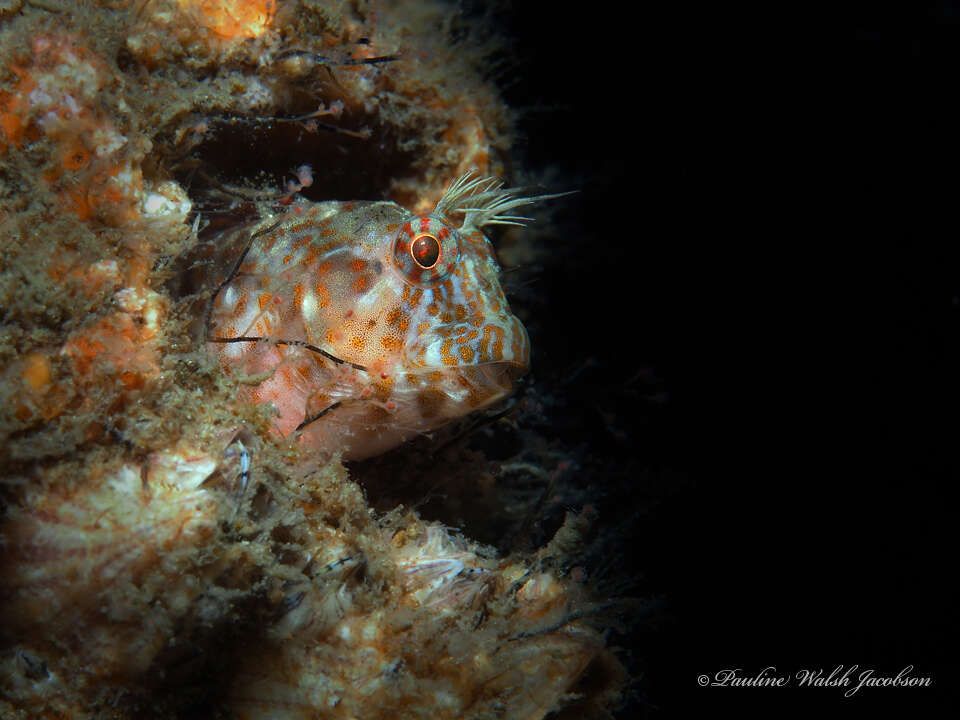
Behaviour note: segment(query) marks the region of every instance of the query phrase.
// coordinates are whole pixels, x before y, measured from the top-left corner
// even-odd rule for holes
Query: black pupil
[[[411,250],[414,259],[422,268],[427,269],[431,268],[438,262],[440,253],[440,245],[436,238],[428,235],[423,235],[414,240]]]

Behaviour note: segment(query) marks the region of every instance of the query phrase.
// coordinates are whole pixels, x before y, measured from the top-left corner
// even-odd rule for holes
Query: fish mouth
[[[485,404],[489,404],[512,394],[518,381],[527,374],[529,368],[527,364],[522,365],[514,362],[490,362],[463,368],[460,369],[464,375],[478,391],[486,391],[490,399]]]
[[[497,403],[513,394],[520,379],[526,375],[529,370],[529,352],[527,349],[521,358],[501,361],[484,361],[463,365],[445,369],[453,375],[455,387],[462,393],[462,402],[473,409],[481,409]]]
[[[416,373],[407,377],[418,377],[409,398],[427,425],[436,426],[478,410],[484,409],[505,399],[514,393],[518,381],[526,372],[526,367],[510,362],[487,362],[473,365],[463,365],[456,367],[432,367],[422,368]]]

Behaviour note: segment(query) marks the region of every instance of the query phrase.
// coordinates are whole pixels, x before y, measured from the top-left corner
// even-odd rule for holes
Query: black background
[[[508,101],[520,112],[518,151],[530,170],[550,169],[581,190],[557,221],[566,228],[537,288],[550,301],[550,315],[531,333],[541,376],[589,357],[590,371],[571,384],[567,409],[597,452],[637,472],[634,519],[615,560],[639,596],[664,598],[664,611],[615,640],[628,647],[634,671],[642,672],[636,696],[622,717],[693,717],[692,712],[866,716],[883,709],[918,717],[957,717],[960,675],[957,644],[958,422],[960,411],[960,276],[957,137],[960,126],[960,4],[944,2],[860,3],[823,9],[695,3],[578,6],[570,11],[537,2],[503,11],[501,27],[513,40],[517,72],[504,84]],[[891,676],[911,663],[932,688],[866,688],[849,700],[836,688],[700,688],[696,677],[738,667],[748,676],[774,665],[778,674],[855,664]],[[653,373],[667,400],[654,408],[624,383],[639,370]],[[672,488],[650,491],[650,476],[676,478]],[[597,427],[601,415],[616,427]]]

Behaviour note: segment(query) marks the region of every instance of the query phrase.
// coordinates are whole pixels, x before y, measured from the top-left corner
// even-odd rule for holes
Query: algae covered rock
[[[365,490],[343,465],[336,447],[320,452],[276,431],[276,404],[250,401],[250,378],[227,374],[204,341],[210,299],[238,260],[239,247],[219,241],[234,229],[313,202],[389,201],[418,214],[430,214],[458,176],[503,176],[509,167],[510,113],[478,68],[490,46],[471,38],[447,6],[432,2],[291,2],[220,0],[0,4],[0,466],[0,712],[4,717],[539,718],[571,706],[580,714],[601,713],[618,701],[624,673],[589,616],[604,603],[562,563],[584,529],[572,514],[553,545],[521,554],[500,552],[396,503],[386,508],[374,481]],[[420,465],[386,459],[372,471],[398,478],[444,476],[469,506],[484,476],[478,454],[437,443]]]

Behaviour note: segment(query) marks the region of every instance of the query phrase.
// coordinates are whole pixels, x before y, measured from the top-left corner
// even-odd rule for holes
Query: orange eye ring
[[[410,254],[416,264],[421,268],[425,270],[433,268],[439,263],[441,255],[441,245],[437,238],[432,235],[424,233],[417,236],[410,246]]]
[[[460,258],[460,240],[458,232],[441,219],[431,216],[410,216],[393,238],[392,255],[390,260],[405,282],[420,287],[434,286],[444,280],[455,268]]]

